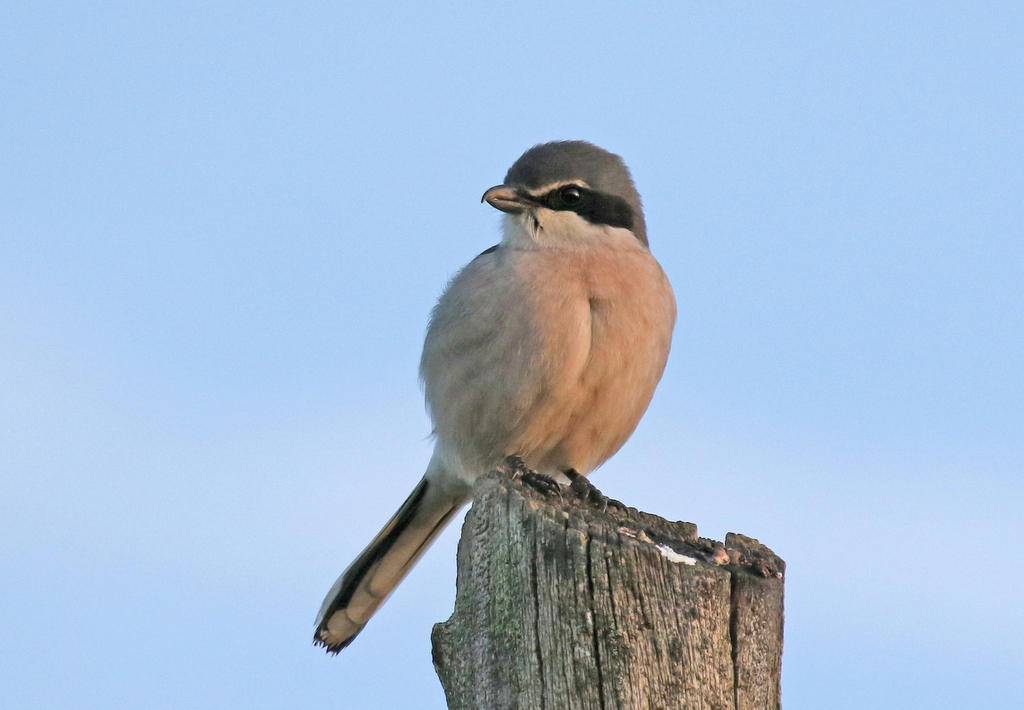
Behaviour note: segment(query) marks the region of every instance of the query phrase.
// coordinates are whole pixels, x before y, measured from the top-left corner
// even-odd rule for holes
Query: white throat
[[[505,214],[503,221],[503,245],[516,249],[609,247],[632,249],[644,249],[643,245],[629,229],[592,223],[572,211],[559,211],[540,208],[516,214]]]

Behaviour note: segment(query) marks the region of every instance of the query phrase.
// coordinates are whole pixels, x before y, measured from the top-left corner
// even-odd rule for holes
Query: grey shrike
[[[334,654],[347,646],[471,495],[473,481],[515,455],[531,470],[559,481],[595,470],[625,443],[647,408],[667,361],[676,312],[672,287],[649,249],[640,198],[622,158],[581,140],[540,144],[525,152],[508,171],[503,184],[485,191],[482,200],[505,213],[502,242],[479,255],[452,279],[432,312],[419,368],[436,443],[426,473],[396,514],[340,577],[325,598],[316,623],[315,642]]]

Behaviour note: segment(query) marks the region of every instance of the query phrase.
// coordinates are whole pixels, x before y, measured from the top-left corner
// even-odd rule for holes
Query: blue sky
[[[0,12],[0,453],[0,706],[24,708],[444,708],[442,691],[430,664],[429,627],[451,613],[458,525],[451,527],[352,647],[333,659],[310,646],[313,617],[330,583],[401,502],[421,474],[431,450],[416,372],[426,317],[448,277],[497,238],[498,213],[477,201],[525,148],[550,139],[586,138],[626,157],[644,198],[652,248],[674,283],[680,311],[672,357],[655,400],[632,441],[593,478],[606,493],[653,513],[696,522],[705,536],[740,531],[770,544],[788,562],[785,708],[1017,708],[1024,705],[1024,572],[1014,556],[1024,527],[1024,11],[1018,3],[446,3],[443,8],[379,2],[370,7],[283,3],[6,3]]]

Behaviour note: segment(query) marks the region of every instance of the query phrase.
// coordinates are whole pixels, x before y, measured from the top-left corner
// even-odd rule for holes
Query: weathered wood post
[[[545,496],[505,474],[494,473],[479,482],[474,505],[466,518],[459,547],[457,598],[452,618],[436,625],[432,634],[434,663],[452,710],[673,710],[680,707],[714,710],[780,709],[780,680],[783,633],[783,561],[755,540],[730,533],[724,543],[699,538],[694,524],[668,521],[633,509],[600,508],[572,494]]]

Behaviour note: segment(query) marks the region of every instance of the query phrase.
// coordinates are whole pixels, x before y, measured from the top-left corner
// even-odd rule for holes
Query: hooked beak
[[[504,185],[498,185],[487,190],[482,197],[481,202],[486,202],[497,209],[504,212],[512,214],[518,214],[528,209],[528,200],[519,194],[511,187]]]

